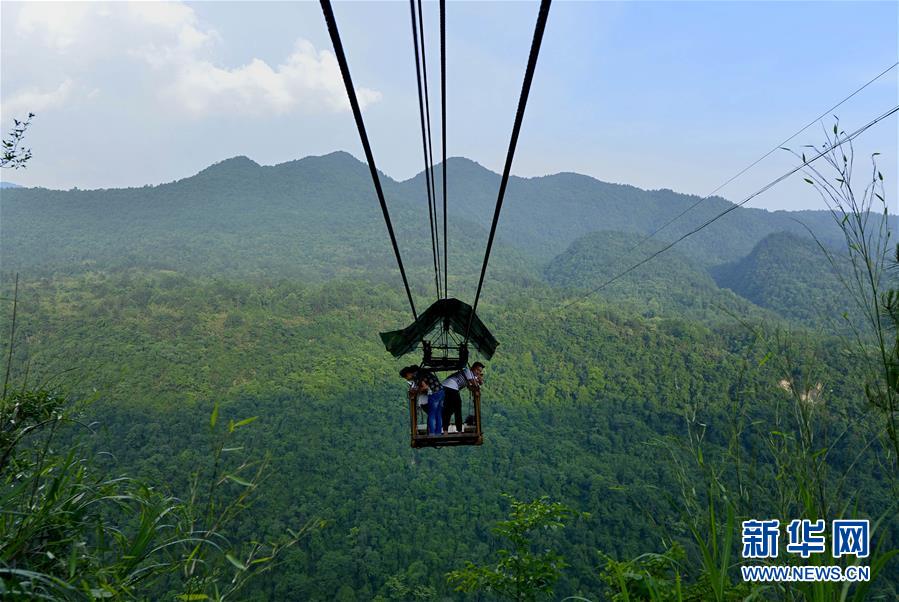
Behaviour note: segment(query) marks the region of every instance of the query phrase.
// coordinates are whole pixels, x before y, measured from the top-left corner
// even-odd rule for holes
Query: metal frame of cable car
[[[434,371],[456,371],[461,370],[467,365],[469,356],[468,346],[464,344],[454,345],[443,344],[435,345],[430,341],[424,341],[422,344],[423,356],[421,366]]]
[[[415,448],[432,447],[467,446],[483,445],[483,435],[481,425],[480,396],[480,388],[473,388],[471,392],[474,411],[475,425],[463,425],[463,433],[449,433],[437,435],[428,435],[427,430],[427,412],[420,409],[417,403],[417,395],[410,390],[409,397],[411,447]],[[418,420],[419,412],[423,413],[426,421],[421,425]],[[469,431],[464,430],[469,426],[473,426],[475,430]]]

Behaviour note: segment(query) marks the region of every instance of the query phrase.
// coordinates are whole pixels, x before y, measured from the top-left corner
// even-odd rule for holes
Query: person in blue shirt
[[[445,395],[445,390],[433,372],[423,369],[416,365],[410,365],[400,370],[400,376],[409,382],[410,391],[418,395],[426,393],[428,401],[427,407],[428,421],[428,435],[441,435],[443,431],[443,407]]]

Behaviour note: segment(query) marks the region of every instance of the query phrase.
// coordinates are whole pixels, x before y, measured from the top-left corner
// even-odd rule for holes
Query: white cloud
[[[198,115],[210,112],[242,112],[252,114],[282,114],[297,109],[310,112],[318,110],[341,111],[350,109],[335,55],[327,51],[317,51],[309,41],[299,39],[293,52],[284,63],[273,68],[262,60],[254,59],[246,65],[233,69],[220,68],[207,61],[196,60],[191,57],[176,66],[178,72],[176,81],[166,90],[166,94],[189,112]],[[356,91],[362,108],[381,99],[381,93],[364,88]]]
[[[78,61],[109,60],[110,56],[141,63],[149,70],[160,100],[191,116],[203,116],[211,113],[282,114],[297,111],[310,113],[344,111],[350,109],[334,54],[326,50],[319,51],[307,40],[298,40],[293,51],[281,64],[274,65],[254,56],[242,65],[234,67],[217,64],[214,55],[216,46],[225,42],[214,28],[202,23],[192,7],[178,2],[117,3],[38,3],[22,5],[15,26],[23,41],[38,40],[67,60]],[[363,87],[356,92],[363,107],[380,100],[381,93]],[[85,72],[87,65],[79,63],[73,66]]]
[[[87,3],[74,2],[70,3],[44,2],[25,3],[20,8],[16,25],[19,34],[23,36],[38,35],[46,45],[50,46],[60,52],[65,52],[81,37],[87,21],[96,8]]]
[[[161,68],[173,62],[194,60],[204,51],[209,49],[214,41],[221,41],[218,32],[211,28],[202,28],[193,9],[183,4],[167,2],[138,2],[127,4],[128,9],[124,16],[131,28],[151,33],[138,46],[130,49],[129,54],[144,60],[153,67]]]
[[[29,112],[37,113],[62,106],[71,95],[73,84],[72,79],[66,79],[55,89],[48,91],[41,91],[35,88],[30,88],[22,90],[2,102],[2,112],[4,121],[14,118],[21,118]]]
[[[173,30],[180,30],[186,27],[195,29],[198,21],[194,10],[185,4],[174,2],[133,2],[127,4],[128,12],[136,19],[146,24]]]

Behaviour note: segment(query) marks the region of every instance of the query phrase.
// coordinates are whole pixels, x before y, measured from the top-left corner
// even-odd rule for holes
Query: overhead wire
[[[562,311],[575,303],[584,299],[606,287],[667,251],[688,237],[698,232],[771,188],[833,150],[852,140],[874,125],[899,111],[899,104],[835,143],[825,147],[811,158],[803,160],[801,164],[767,184],[738,203],[734,204],[662,248],[605,281],[596,287],[561,306]]]
[[[429,223],[432,251],[433,264],[435,276],[435,285],[438,299],[442,293],[439,280],[439,269],[437,263],[438,250],[435,232],[435,217],[431,173],[429,169],[428,144],[425,122],[425,113],[421,72],[421,63],[415,0],[409,0],[413,40],[413,49],[415,61],[417,90],[418,94],[419,110],[425,180],[428,208]]]
[[[408,281],[380,181],[378,172],[364,124],[361,111],[340,37],[338,28],[330,0],[320,0],[320,3],[347,93],[350,104],[360,137],[373,182],[394,253],[414,320],[418,318]]]
[[[790,136],[770,149],[764,154],[719,185],[713,190],[692,204],[641,239],[625,252],[626,255],[635,250],[660,232],[707,200],[719,191],[754,167],[795,138],[800,134],[852,98],[899,65],[899,60],[888,67],[817,117],[809,122]]]
[[[434,235],[436,239],[438,280],[440,280],[440,269],[441,261],[439,252],[440,244],[437,203],[436,183],[434,175],[434,166],[432,142],[432,134],[429,103],[429,89],[428,84],[425,35],[422,0],[417,0],[421,49],[421,55],[422,77],[424,85],[424,96],[427,131],[428,161],[427,169],[430,171],[430,177],[432,193],[432,204],[435,223],[434,226]],[[438,291],[438,300],[441,294]],[[443,284],[441,280],[441,288]]]
[[[444,298],[448,298],[448,236],[447,231],[448,225],[447,202],[447,114],[446,91],[446,40],[445,17],[446,0],[439,0],[440,44],[441,88],[441,111],[442,171],[443,223],[444,262],[443,260],[444,275],[443,286]]]
[[[551,0],[541,0],[538,16],[530,51],[526,70],[509,145],[493,217],[474,301],[465,334],[465,343],[467,344],[471,328],[477,309],[503,202],[510,175],[511,167],[522,123],[533,78],[551,3]]]

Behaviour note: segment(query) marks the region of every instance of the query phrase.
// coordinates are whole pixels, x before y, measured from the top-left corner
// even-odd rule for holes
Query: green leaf
[[[216,424],[219,412],[219,406],[218,402],[216,402],[210,417],[210,428],[214,428]]]
[[[230,553],[226,553],[226,559],[233,565],[237,568],[242,571],[246,571],[247,567],[232,555]]]
[[[254,485],[250,482],[240,478],[233,475],[226,475],[226,478],[240,485],[247,487],[251,487]]]
[[[259,417],[254,415],[253,417],[247,418],[234,423],[233,422],[229,424],[229,432],[232,432],[239,427],[244,426],[253,422]]]
[[[270,556],[266,557],[260,558],[253,560],[250,564],[252,565],[264,563],[274,560],[274,556]]]
[[[175,597],[178,599],[188,601],[201,600],[205,600],[209,599],[209,596],[205,594],[182,594]]]
[[[77,546],[72,546],[68,562],[69,578],[70,579],[74,577],[76,572],[77,564]]]

